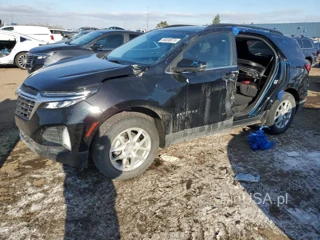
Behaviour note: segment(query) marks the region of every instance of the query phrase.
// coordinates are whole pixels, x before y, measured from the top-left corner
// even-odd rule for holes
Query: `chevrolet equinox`
[[[119,47],[102,59],[93,54],[65,60],[31,74],[17,90],[18,97],[15,115],[16,123],[20,130],[20,135],[25,144],[39,155],[50,159],[81,168],[87,167],[90,158],[106,177],[121,180],[135,177],[145,171],[152,163],[159,147],[163,148],[178,142],[215,133],[231,127],[258,124],[268,126],[270,134],[281,134],[288,129],[298,109],[302,108],[307,96],[308,76],[311,66],[305,60],[302,52],[296,40],[285,36],[278,31],[243,25],[221,24],[209,26],[173,26],[148,32]]]

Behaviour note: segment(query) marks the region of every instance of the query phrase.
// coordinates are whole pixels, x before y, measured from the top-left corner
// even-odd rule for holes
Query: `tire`
[[[103,173],[107,178],[119,180],[123,180],[133,178],[141,174],[151,165],[154,160],[159,147],[159,136],[154,119],[144,114],[131,112],[123,112],[112,117],[101,125],[93,140],[91,151],[92,157],[95,164],[99,171]],[[134,140],[137,135],[134,135],[140,131],[139,137],[136,143]],[[141,141],[144,150],[135,150],[140,147],[139,145]],[[129,164],[128,168],[123,169],[123,164],[127,166]],[[111,152],[111,145],[113,149],[119,149]],[[130,132],[131,138],[130,142],[128,132]],[[113,161],[112,160],[116,160],[117,158],[121,158],[121,160]],[[140,159],[139,158],[135,159],[137,155]],[[127,156],[122,158],[121,156]]]
[[[15,60],[14,61],[16,66],[23,70],[26,70],[27,54],[27,52],[22,52],[18,53],[15,57]]]
[[[274,135],[282,134],[283,133],[288,129],[292,122],[296,111],[296,103],[294,97],[290,93],[286,92],[285,91],[282,97],[282,100],[278,100],[278,99],[274,102],[271,108],[267,117],[266,125],[270,127],[270,128],[267,132]],[[291,113],[289,116],[289,112],[286,114],[281,114],[281,109],[285,110],[289,109]],[[282,116],[282,121],[281,119]]]

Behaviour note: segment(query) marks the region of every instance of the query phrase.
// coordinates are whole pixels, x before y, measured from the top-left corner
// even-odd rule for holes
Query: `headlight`
[[[45,53],[41,54],[43,53],[36,54],[38,60],[39,59],[44,59],[53,55],[57,53],[55,52],[51,52],[49,53]]]
[[[46,91],[40,92],[41,96],[45,98],[45,100],[42,106],[43,108],[52,109],[65,108],[73,105],[81,101],[82,101],[96,93],[99,89],[100,85],[96,85],[94,86],[90,86],[84,87],[74,91]]]

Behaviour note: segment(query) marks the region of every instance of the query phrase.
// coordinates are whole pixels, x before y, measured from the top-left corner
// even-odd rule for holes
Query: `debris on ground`
[[[265,150],[270,149],[274,146],[275,142],[273,142],[269,141],[263,130],[263,128],[267,128],[265,127],[261,127],[259,130],[254,133],[252,131],[249,135],[248,140],[250,146],[253,151],[260,150]]]
[[[235,178],[235,180],[246,182],[259,182],[260,178],[260,176],[258,173],[257,175],[247,174],[239,173],[241,174],[237,174]]]
[[[287,156],[292,157],[297,157],[301,155],[297,152],[293,151],[294,152],[286,152]]]
[[[163,161],[168,162],[172,162],[170,163],[175,162],[179,161],[179,158],[173,156],[165,155],[161,155],[160,157]]]

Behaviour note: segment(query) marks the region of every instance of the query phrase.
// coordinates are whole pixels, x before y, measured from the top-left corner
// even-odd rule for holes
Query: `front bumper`
[[[93,123],[99,122],[99,117],[102,112],[91,111],[92,107],[88,102],[82,101],[76,104],[66,108],[54,109],[47,109],[42,107],[44,99],[33,89],[22,86],[25,91],[19,91],[15,116],[15,122],[21,133],[21,138],[26,144],[30,148],[35,151],[38,155],[70,165],[83,168],[88,166],[88,156],[92,139],[94,135],[94,131],[87,136],[86,135]]]
[[[88,166],[88,159],[89,153],[88,151],[82,152],[72,152],[62,146],[50,146],[38,144],[29,137],[22,132],[20,132],[20,137],[23,142],[33,151],[40,156],[66,164],[74,167],[83,168],[87,168]]]

